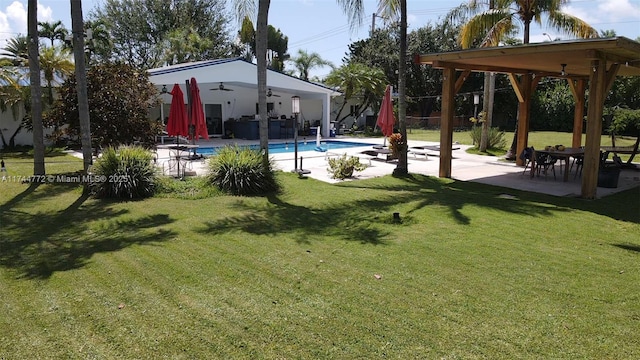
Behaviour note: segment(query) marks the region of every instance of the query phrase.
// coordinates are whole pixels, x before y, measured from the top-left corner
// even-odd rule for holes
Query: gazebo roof
[[[458,51],[420,55],[416,55],[415,62],[421,64],[428,64],[438,68],[448,68],[453,67],[459,70],[484,71],[518,74],[533,73],[537,76],[568,77],[573,78],[588,77],[592,69],[591,60],[605,60],[610,63],[616,63],[621,64],[617,76],[640,76],[640,43],[624,37],[615,38],[559,41],[510,46],[471,49]],[[560,75],[564,63],[566,76]]]

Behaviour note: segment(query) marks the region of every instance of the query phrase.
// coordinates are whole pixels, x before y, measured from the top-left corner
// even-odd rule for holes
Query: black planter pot
[[[598,182],[597,186],[607,188],[617,188],[618,186],[619,177],[621,169],[618,167],[604,167],[599,170],[598,178]]]

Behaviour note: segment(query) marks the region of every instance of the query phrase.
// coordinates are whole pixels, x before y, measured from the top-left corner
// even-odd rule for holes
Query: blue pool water
[[[322,140],[320,147],[325,151],[329,151],[347,148],[372,146],[377,144],[332,140]],[[269,154],[284,153],[294,153],[294,141],[286,143],[277,143],[269,144]],[[307,151],[316,151],[316,141],[298,141],[298,152]],[[199,147],[197,153],[206,156],[215,155],[217,150],[221,147]],[[250,148],[255,149],[260,149],[259,144],[247,146]]]

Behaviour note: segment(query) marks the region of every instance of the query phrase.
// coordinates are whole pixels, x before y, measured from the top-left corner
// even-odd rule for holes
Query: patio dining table
[[[569,169],[569,161],[571,157],[582,156],[584,155],[584,148],[579,147],[577,148],[566,148],[563,150],[559,150],[554,147],[549,149],[535,150],[535,153],[541,153],[549,155],[556,158],[564,160],[565,164],[563,179],[564,183],[568,181]],[[535,161],[536,156],[533,154],[531,162],[531,171],[530,175],[532,178],[534,177]]]

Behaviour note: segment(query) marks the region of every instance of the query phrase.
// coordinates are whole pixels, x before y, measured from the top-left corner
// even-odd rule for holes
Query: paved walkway
[[[471,146],[459,145],[460,149],[453,151],[452,170],[452,179],[464,181],[471,181],[504,187],[559,196],[581,196],[581,178],[570,174],[568,182],[563,182],[561,169],[556,165],[556,180],[552,175],[530,178],[528,171],[523,175],[523,168],[495,157],[468,154],[465,150]],[[359,154],[363,151],[372,149],[371,144],[353,148],[332,150],[329,142],[327,152],[307,151],[299,153],[303,169],[310,171],[308,177],[331,183],[341,182],[331,178],[328,172],[328,156],[337,156],[345,154],[361,157],[361,162],[371,166],[361,172],[357,172],[354,179],[344,180],[351,181],[389,175],[396,166],[396,161],[386,162],[381,157],[377,159],[367,155]],[[439,172],[439,158],[437,152],[428,151],[426,156],[409,154],[408,161],[409,172],[437,177]],[[622,170],[617,188],[597,188],[597,197],[602,197],[617,192],[637,187],[640,199],[640,171],[630,170]],[[293,153],[270,154],[275,161],[276,170],[293,171],[295,166]],[[240,145],[255,144],[257,141],[214,139],[207,141],[198,141],[200,147],[222,146],[234,143]],[[188,173],[196,175],[206,174],[207,159],[188,161]],[[167,170],[169,166],[169,149],[158,149],[159,166]],[[382,144],[383,138],[353,138],[349,137],[341,140],[356,142]],[[437,145],[437,143],[410,141],[409,146]]]

